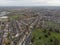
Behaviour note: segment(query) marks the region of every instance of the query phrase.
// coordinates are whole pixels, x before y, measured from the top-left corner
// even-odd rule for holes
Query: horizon
[[[60,0],[0,0],[0,6],[60,6]]]
[[[24,5],[26,6],[0,6],[1,7],[60,7],[60,6],[42,6],[44,5],[40,6],[42,5],[37,6],[39,5],[34,6],[30,5],[32,6],[28,5],[29,6]]]

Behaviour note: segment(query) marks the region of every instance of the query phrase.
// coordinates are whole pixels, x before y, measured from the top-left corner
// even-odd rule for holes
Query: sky
[[[60,0],[0,0],[0,6],[60,6]]]

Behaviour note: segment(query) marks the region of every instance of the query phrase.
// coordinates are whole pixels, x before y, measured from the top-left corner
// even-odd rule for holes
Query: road
[[[10,41],[11,45],[14,45],[12,44],[17,45],[21,45],[25,44],[26,45],[30,44],[31,38],[31,34],[32,30],[37,24],[39,20],[39,19],[38,15],[37,17],[30,18],[25,20],[26,21],[22,20],[17,21],[19,20],[10,20],[10,22],[6,24],[4,31],[4,34],[1,36],[0,34],[1,39],[0,37],[0,44],[3,45],[1,43],[3,39],[2,38],[2,37],[6,38],[8,34],[8,31],[10,33],[9,37],[11,38],[9,38],[11,42]],[[13,41],[13,44],[12,43]]]

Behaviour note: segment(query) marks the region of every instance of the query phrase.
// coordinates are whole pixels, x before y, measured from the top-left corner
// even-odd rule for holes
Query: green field
[[[32,33],[32,37],[31,41],[33,44],[34,45],[60,45],[60,33],[51,31],[49,30],[39,29],[35,29]]]

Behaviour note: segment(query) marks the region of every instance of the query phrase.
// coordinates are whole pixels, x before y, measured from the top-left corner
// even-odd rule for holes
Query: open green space
[[[55,32],[47,30],[41,29],[35,29],[32,33],[32,37],[31,41],[33,44],[34,45],[60,45],[60,33]]]

